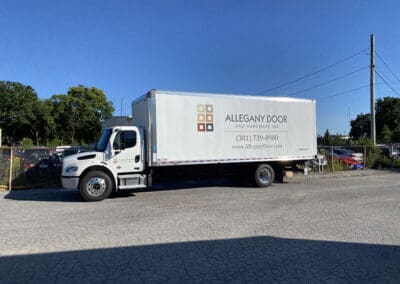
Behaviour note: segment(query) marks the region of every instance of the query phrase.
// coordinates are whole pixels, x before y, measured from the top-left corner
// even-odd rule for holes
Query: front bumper
[[[79,177],[62,176],[61,179],[62,187],[68,189],[78,189],[79,179]]]

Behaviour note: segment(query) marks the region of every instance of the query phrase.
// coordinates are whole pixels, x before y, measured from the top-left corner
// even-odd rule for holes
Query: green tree
[[[345,146],[346,144],[346,140],[342,135],[338,134],[334,135],[331,135],[331,140],[330,145],[333,146]]]
[[[56,95],[52,96],[51,100],[53,104],[53,115],[56,125],[56,129],[58,136],[64,143],[73,144],[79,143],[82,144],[87,144],[95,142],[101,134],[101,125],[103,121],[111,117],[114,110],[112,103],[108,101],[103,91],[95,87],[90,88],[80,85],[79,86],[71,87],[66,95]]]
[[[383,140],[382,133],[386,124],[390,131],[396,130],[395,129],[400,126],[400,98],[386,97],[376,100],[376,124],[377,136],[378,140]]]
[[[395,142],[400,142],[400,126],[396,127],[392,132],[392,141]]]
[[[377,140],[384,142],[390,141],[394,141],[399,140],[396,138],[400,138],[400,133],[395,130],[400,128],[400,98],[385,97],[376,101],[376,124]],[[364,136],[370,137],[370,114],[359,114],[356,119],[351,121],[351,129],[350,136],[355,139],[358,139]],[[389,133],[390,131],[393,137],[389,138]]]
[[[370,137],[370,115],[368,114],[359,114],[355,119],[351,121],[351,126],[350,137],[353,139],[357,140],[363,137]]]
[[[392,132],[386,124],[383,126],[383,130],[382,128],[380,136],[380,141],[383,143],[390,143],[392,138]]]
[[[73,139],[74,133],[74,125],[72,119],[73,115],[72,114],[73,110],[72,109],[72,103],[70,103],[70,98],[66,95],[61,94],[57,94],[52,96],[50,100],[52,105],[51,116],[54,120],[55,124],[55,134],[56,132],[55,138],[63,144],[71,144]]]
[[[25,137],[32,138],[32,122],[35,122],[38,113],[37,108],[39,100],[36,92],[32,87],[16,82],[4,81],[0,81],[0,126],[4,131],[4,135],[8,141],[14,144],[19,142]]]
[[[328,146],[332,145],[332,138],[330,134],[328,129],[326,129],[324,136],[322,138],[322,145]]]
[[[35,111],[35,119],[31,121],[31,129],[30,127],[31,136],[35,142],[36,145],[47,145],[50,139],[51,139],[56,135],[55,130],[56,125],[55,124],[54,118],[52,114],[53,105],[50,100],[47,99],[43,100],[39,100],[32,106]]]

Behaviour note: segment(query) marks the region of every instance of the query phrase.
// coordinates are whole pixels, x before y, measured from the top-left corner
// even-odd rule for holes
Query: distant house
[[[128,126],[133,125],[133,120],[132,116],[114,116],[107,120],[102,123],[102,130],[103,130],[110,127],[119,125],[120,126]]]

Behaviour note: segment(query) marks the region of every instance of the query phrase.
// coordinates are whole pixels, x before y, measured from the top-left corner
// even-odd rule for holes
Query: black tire
[[[90,171],[84,175],[80,182],[79,189],[81,195],[84,200],[89,201],[100,201],[105,199],[109,197],[112,192],[112,181],[108,174],[102,171]]]
[[[257,168],[255,172],[255,183],[256,183],[258,187],[267,187],[271,185],[274,180],[275,176],[275,174],[274,170],[270,165],[266,164],[260,164]]]
[[[277,165],[279,166],[275,167],[274,171],[275,175],[275,181],[281,183],[285,182],[284,181],[284,174],[285,176],[284,167],[281,165]]]

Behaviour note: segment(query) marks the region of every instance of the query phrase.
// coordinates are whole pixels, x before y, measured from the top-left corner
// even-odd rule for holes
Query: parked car
[[[358,153],[354,152],[351,150],[343,148],[335,148],[332,150],[342,158],[350,158],[355,160],[362,164],[363,161],[363,155],[362,153]]]
[[[11,150],[9,149],[0,149],[0,159],[3,159],[8,161],[10,160]]]
[[[39,169],[54,169],[52,168],[57,169],[61,168],[62,164],[61,159],[58,154],[52,154],[52,155],[45,158],[39,161],[39,162],[37,165]]]
[[[35,167],[41,160],[48,158],[50,154],[48,149],[42,149],[40,148],[36,149],[24,149],[18,150],[15,155],[21,159],[20,163],[20,167],[22,171],[26,171],[30,169]]]
[[[383,144],[378,144],[377,146],[380,150],[383,155],[391,159],[396,159],[400,157],[400,153],[399,149]]]
[[[343,148],[333,148],[333,153],[332,153],[330,148],[326,148],[325,151],[327,156],[329,157],[338,158],[336,159],[343,158],[347,159],[349,158],[354,160],[358,163],[362,163],[364,158],[362,153],[358,153],[354,152],[351,150]]]
[[[65,149],[62,153],[62,158],[72,155],[79,153],[85,152],[89,150],[85,149],[75,148],[71,148],[69,149]]]
[[[362,163],[363,161],[363,154],[361,153],[355,153],[352,151],[348,149],[340,148],[333,148],[333,152],[332,153],[332,148],[324,148],[325,153],[328,157],[332,157],[337,160],[344,164],[350,169],[362,169],[363,167]]]

